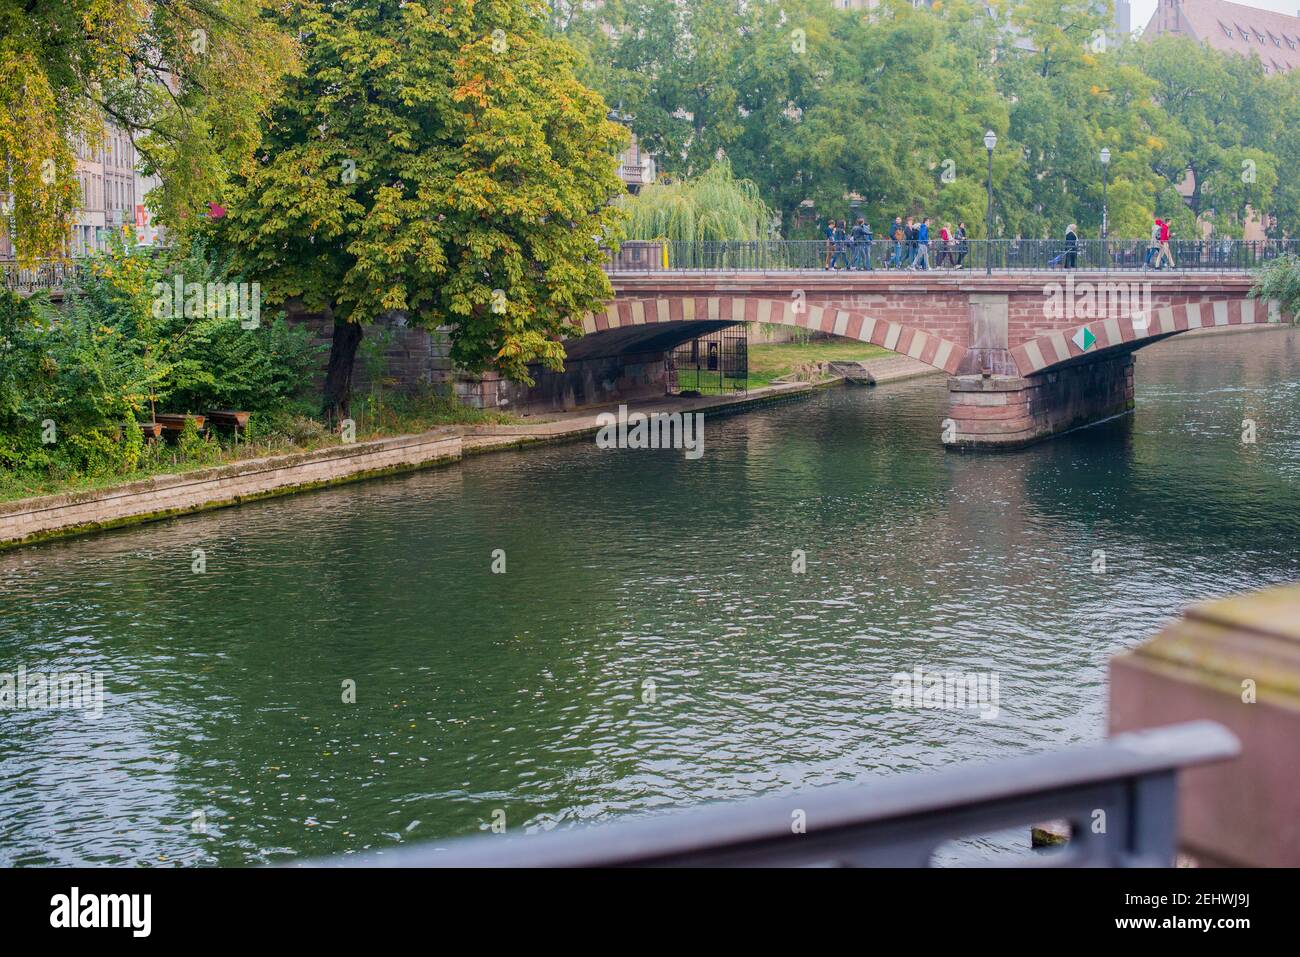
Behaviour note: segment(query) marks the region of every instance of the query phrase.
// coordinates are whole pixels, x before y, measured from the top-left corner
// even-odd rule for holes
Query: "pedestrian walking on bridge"
[[[1077,231],[1077,224],[1072,223],[1067,228],[1065,236],[1065,249],[1064,268],[1069,269],[1073,269],[1077,268],[1077,254],[1079,242],[1079,237]]]
[[[868,271],[872,269],[870,249],[873,237],[870,225],[865,222],[864,218],[859,218],[852,231],[851,244],[853,255],[851,268],[863,269]]]
[[[926,216],[916,228],[915,239],[916,251],[910,268],[930,270],[929,254],[929,245],[930,241],[929,226],[930,220]]]
[[[1171,230],[1168,221],[1156,220],[1159,225],[1159,254],[1156,261],[1157,268],[1162,268],[1163,262],[1168,261],[1170,269],[1177,268],[1170,250]]]

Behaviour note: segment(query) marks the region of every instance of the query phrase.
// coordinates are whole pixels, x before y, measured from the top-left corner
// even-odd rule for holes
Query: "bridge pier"
[[[965,375],[949,377],[949,412],[943,424],[943,440],[948,448],[980,450],[1016,449],[1069,430],[1093,424],[1131,410],[1134,404],[1132,351],[1118,354],[1060,366],[1052,371],[1024,377],[1001,375]]]

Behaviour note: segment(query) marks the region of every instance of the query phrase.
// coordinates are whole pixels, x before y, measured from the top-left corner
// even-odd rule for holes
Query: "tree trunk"
[[[350,417],[350,404],[352,381],[355,359],[363,334],[362,326],[335,316],[331,345],[324,386],[322,410],[321,414],[327,425],[333,428],[342,420]]]

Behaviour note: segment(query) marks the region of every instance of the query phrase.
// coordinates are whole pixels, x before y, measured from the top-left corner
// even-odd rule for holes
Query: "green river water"
[[[1198,599],[1300,578],[1300,331],[1172,340],[1138,353],[1136,414],[1010,454],[947,454],[938,440],[947,397],[943,377],[823,393],[706,421],[705,456],[692,462],[679,451],[599,450],[591,440],[474,457],[458,465],[0,553],[0,671],[102,672],[107,693],[101,718],[65,711],[0,711],[0,864],[254,864],[380,848],[484,831],[500,810],[510,831],[539,829],[1039,751],[1097,739],[1105,732],[1106,663]],[[999,714],[894,707],[891,675],[916,668],[997,674]],[[1256,421],[1257,442],[1242,443],[1242,419]],[[206,552],[206,572],[191,572],[193,549]],[[493,574],[493,550],[505,551],[506,573]],[[794,550],[806,553],[806,572],[792,571]],[[344,682],[356,682],[356,703],[344,703]],[[1105,551],[1106,573],[1094,573],[1096,550]]]

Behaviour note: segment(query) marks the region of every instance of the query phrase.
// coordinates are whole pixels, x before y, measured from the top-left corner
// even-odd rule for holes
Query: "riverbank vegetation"
[[[763,201],[756,183],[735,178],[729,162],[725,158],[715,163],[698,178],[670,180],[642,187],[640,193],[623,199],[620,204],[627,217],[624,226],[625,238],[633,240],[715,241],[724,240],[754,241],[773,238],[777,223],[775,212]]]
[[[1252,298],[1264,301],[1275,301],[1279,303],[1283,313],[1292,317],[1293,322],[1300,325],[1300,257],[1288,255],[1265,264],[1258,272],[1251,293]]]
[[[157,290],[170,290],[178,276],[190,287],[207,289],[228,271],[199,244],[180,254],[179,250],[149,252],[120,245],[85,262],[76,286],[60,306],[41,294],[27,299],[0,291],[0,500],[87,488],[279,452],[304,451],[339,442],[339,434],[316,417],[315,382],[324,349],[305,326],[292,326],[279,314],[237,315],[216,298],[187,299],[182,308],[164,308]],[[443,425],[503,420],[503,416],[463,407],[450,396],[432,391],[417,395],[390,395],[375,386],[354,405],[356,440],[423,431]],[[199,430],[193,419],[172,440],[145,434],[160,413],[203,415],[217,409],[250,413],[245,431]]]
[[[575,78],[575,51],[545,30],[544,8],[533,0],[447,3],[436,8],[406,3],[334,4],[305,0],[280,5],[232,0],[167,4],[145,0],[113,16],[82,0],[53,0],[36,18],[13,0],[0,0],[0,170],[8,173],[17,192],[11,215],[15,244],[24,260],[60,255],[82,191],[74,155],[80,142],[109,155],[121,138],[104,136],[108,119],[129,138],[150,172],[164,180],[146,199],[155,219],[180,246],[202,236],[235,273],[260,284],[265,306],[297,300],[334,321],[320,412],[331,425],[351,415],[351,377],[365,329],[384,313],[401,309],[410,324],[450,328],[452,360],[466,372],[492,370],[526,383],[530,364],[562,368],[564,336],[581,333],[582,317],[611,296],[600,243],[615,240],[621,213],[609,202],[623,192],[615,158],[628,132],[608,119],[605,102]]]

